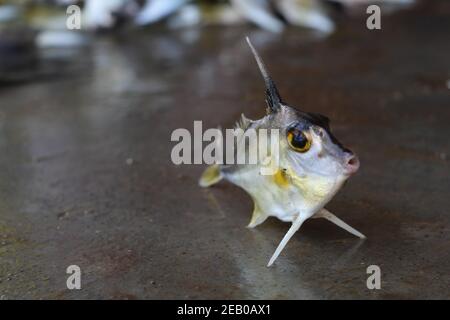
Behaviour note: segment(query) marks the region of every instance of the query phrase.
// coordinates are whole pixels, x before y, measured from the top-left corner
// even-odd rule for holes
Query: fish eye
[[[294,150],[298,152],[302,152],[303,153],[309,150],[311,146],[311,140],[308,135],[304,132],[295,127],[293,127],[287,130],[287,139],[290,147]]]

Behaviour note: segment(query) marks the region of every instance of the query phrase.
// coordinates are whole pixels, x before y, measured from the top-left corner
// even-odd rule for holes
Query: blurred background
[[[68,0],[0,0],[0,299],[142,299],[242,299],[337,299],[450,298],[450,200],[449,139],[450,101],[450,1],[368,0],[103,0],[72,1]],[[268,66],[285,101],[306,111],[322,113],[330,117],[334,134],[361,157],[361,169],[329,204],[329,209],[369,237],[362,242],[325,221],[308,221],[291,241],[273,269],[264,267],[289,225],[272,218],[254,230],[246,229],[253,203],[243,191],[225,182],[205,191],[196,185],[203,167],[199,165],[174,165],[170,160],[172,130],[179,128],[193,129],[193,120],[203,120],[203,128],[218,127],[231,128],[242,112],[252,119],[261,118],[265,109],[263,84],[244,37],[249,36]],[[77,264],[82,269],[82,290],[66,289],[66,267]],[[366,268],[375,263],[382,271],[382,290],[368,290]],[[366,25],[371,3],[381,8],[381,29],[369,30]]]

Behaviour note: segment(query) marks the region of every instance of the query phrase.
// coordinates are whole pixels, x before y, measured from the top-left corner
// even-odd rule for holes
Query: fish
[[[326,204],[333,198],[350,176],[356,173],[361,165],[356,154],[346,147],[332,134],[329,118],[321,114],[303,111],[284,102],[261,57],[247,36],[247,42],[252,52],[264,80],[266,92],[266,115],[259,120],[250,120],[243,115],[237,126],[245,132],[252,130],[259,132],[264,129],[269,130],[276,129],[279,134],[269,137],[268,142],[275,138],[278,143],[278,152],[268,152],[265,157],[259,157],[255,163],[215,163],[207,167],[199,179],[199,186],[209,187],[223,180],[236,185],[248,193],[253,201],[254,208],[248,228],[254,228],[262,223],[270,216],[275,217],[282,221],[292,223],[267,264],[268,268],[274,263],[289,241],[307,219],[314,218],[322,218],[326,219],[361,239],[365,240],[366,236],[343,221],[325,208]],[[251,144],[237,140],[235,150],[250,153],[258,152]],[[261,174],[261,169],[268,164],[274,170],[269,174]]]

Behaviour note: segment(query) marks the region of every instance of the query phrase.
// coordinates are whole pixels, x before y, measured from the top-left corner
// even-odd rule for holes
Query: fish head
[[[277,125],[280,131],[280,152],[282,161],[281,164],[291,168],[291,172],[295,173],[299,177],[304,177],[306,176],[343,182],[353,174],[357,172],[359,168],[359,161],[357,156],[350,150],[342,145],[332,133],[329,120],[326,116],[315,113],[303,112],[286,105],[281,105],[280,109],[274,116],[274,121]]]

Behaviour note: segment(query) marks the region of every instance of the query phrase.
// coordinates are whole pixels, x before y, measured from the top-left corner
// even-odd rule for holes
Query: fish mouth
[[[347,175],[351,175],[357,172],[360,166],[360,162],[358,158],[354,153],[350,152],[346,152],[346,154],[344,162],[344,170]]]

